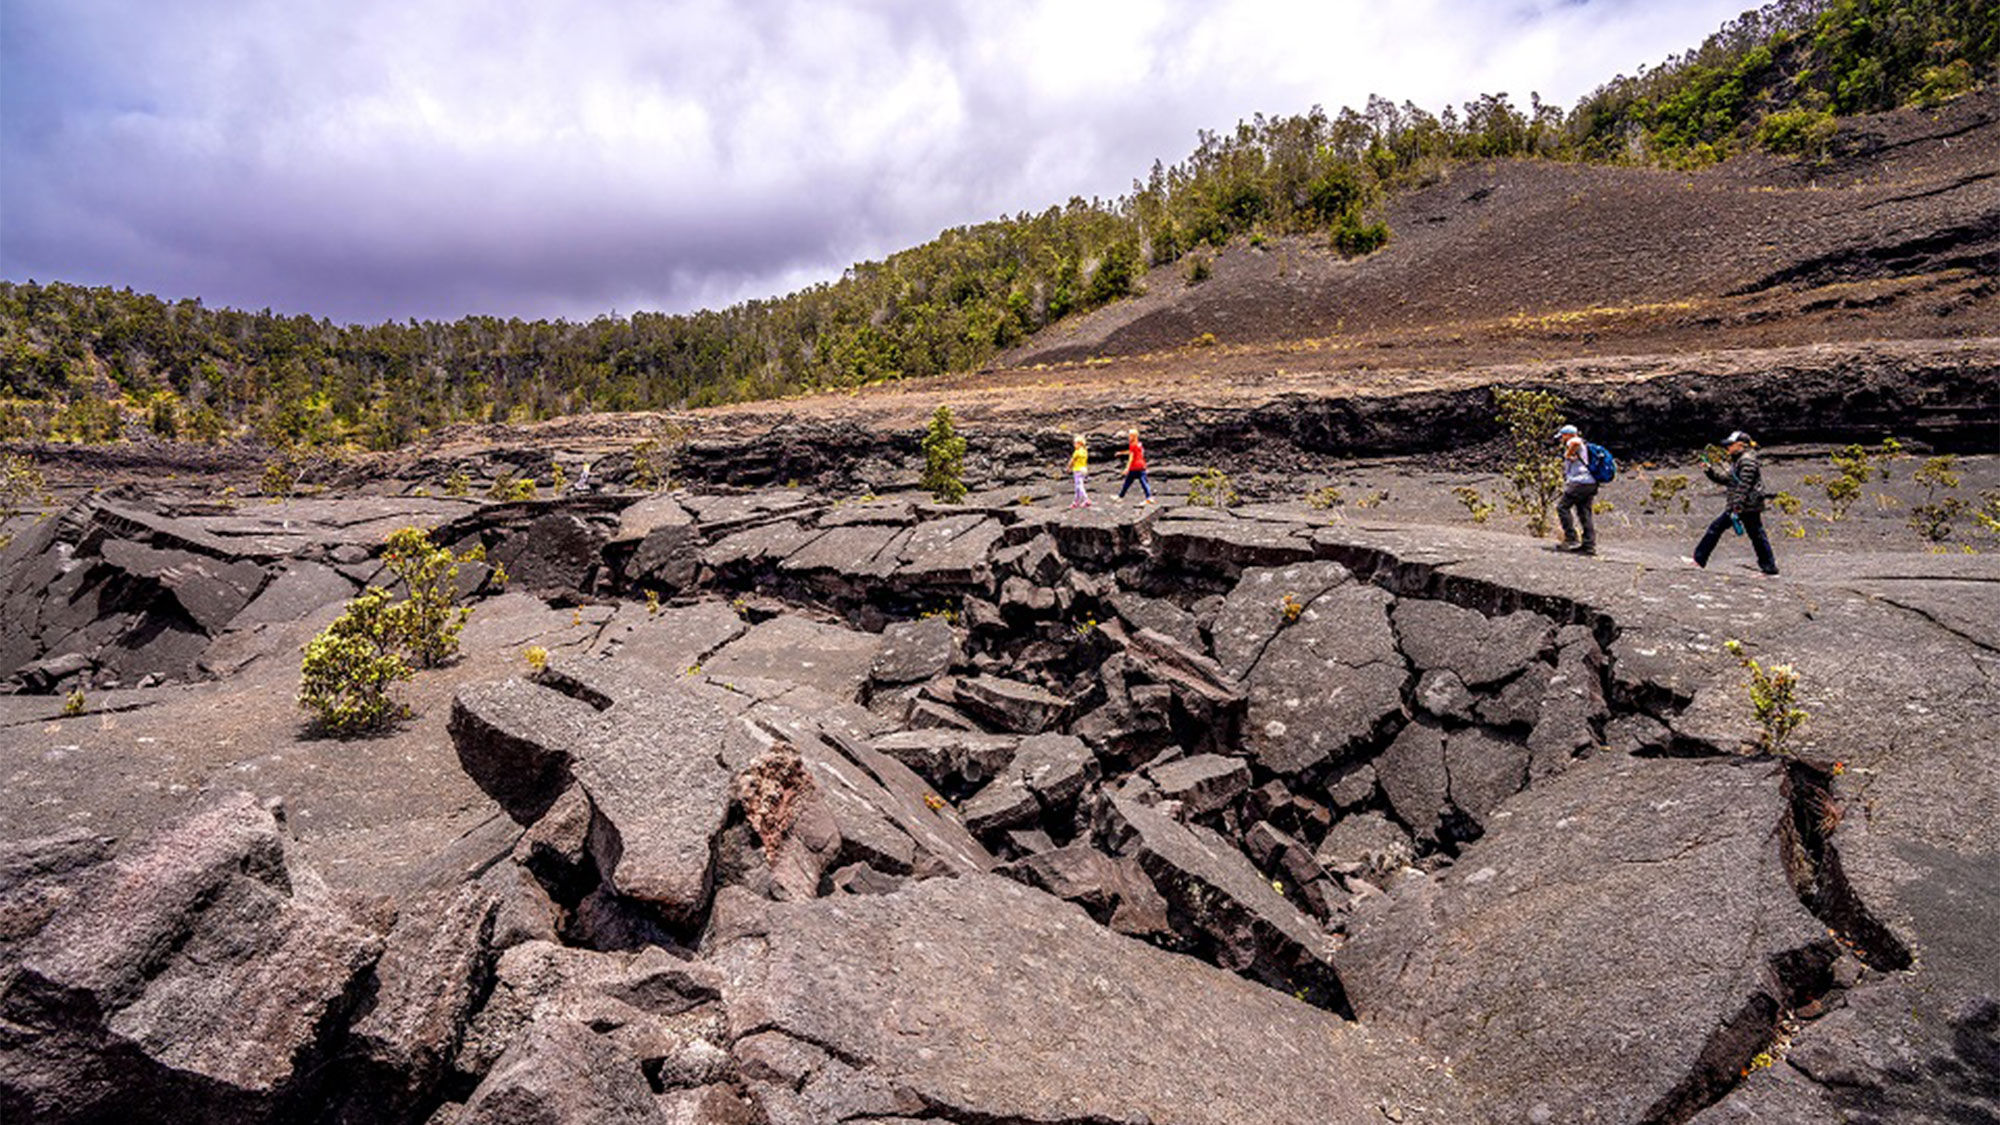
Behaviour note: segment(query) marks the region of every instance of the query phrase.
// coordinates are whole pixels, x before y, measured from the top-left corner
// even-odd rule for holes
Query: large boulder
[[[905,685],[929,680],[948,672],[958,657],[957,639],[950,622],[943,615],[931,615],[912,621],[892,623],[883,629],[879,648],[870,669],[870,679],[877,684]]]
[[[953,701],[966,711],[1002,731],[1021,734],[1037,734],[1058,724],[1068,712],[1069,702],[1035,685],[990,674],[957,681]]]
[[[1551,646],[1555,627],[1547,617],[1526,610],[1493,617],[1437,599],[1408,598],[1398,602],[1392,615],[1399,643],[1412,664],[1420,671],[1444,670],[1454,673],[1464,685],[1476,691],[1497,685],[1516,675]]]
[[[727,812],[732,774],[721,754],[743,704],[729,692],[685,679],[663,681],[615,660],[551,664],[549,685],[513,681],[464,689],[455,702],[451,729],[468,772],[520,819],[530,823],[552,806],[572,777],[591,808],[588,849],[609,892],[649,904],[669,925],[693,920],[705,908],[711,884],[712,845]],[[519,761],[548,788],[524,787],[502,767]]]
[[[572,756],[601,723],[599,713],[589,704],[517,678],[495,683],[470,685],[456,694],[447,726],[464,772],[517,821],[528,826],[542,817],[569,786]]]
[[[121,857],[88,871],[75,893],[22,948],[0,998],[0,1023],[7,1027],[6,1050],[0,1050],[0,1118],[52,1122],[127,1120],[269,1121],[302,1114],[317,1102],[332,1031],[351,1009],[364,975],[383,950],[383,940],[352,917],[309,871],[291,865],[274,815],[245,793],[223,796]]]
[[[1042,734],[1022,739],[1001,774],[964,804],[962,810],[968,829],[980,833],[1023,825],[1073,804],[1084,788],[1098,777],[1099,763],[1082,740],[1072,735]]]
[[[1679,1121],[1728,1084],[1773,1040],[1780,1016],[1801,1001],[1838,952],[1825,927],[1802,906],[1785,863],[1784,826],[1791,813],[1777,765],[1745,761],[1652,760],[1599,756],[1516,796],[1451,868],[1435,879],[1409,871],[1350,921],[1350,941],[1334,956],[1356,1014],[1364,1021],[1407,1030],[1455,1059],[1456,1071],[1481,1098],[1492,1121]]]
[[[898,760],[871,747],[867,734],[837,729],[824,702],[787,695],[755,706],[746,716],[754,730],[751,743],[767,747],[780,740],[792,747],[810,772],[813,788],[839,834],[832,865],[862,863],[891,874],[939,875],[989,870],[995,862],[931,785]],[[743,769],[747,760],[736,750],[728,755],[731,766]]]
[[[878,636],[785,614],[759,624],[715,653],[702,667],[710,677],[722,682],[748,677],[808,685],[849,703],[858,699],[882,644]]]
[[[653,947],[633,953],[601,953],[530,941],[507,950],[496,963],[491,993],[468,1027],[455,1066],[460,1082],[478,1084],[459,1119],[492,1122],[540,1121],[585,1123],[600,1120],[655,1121],[655,1091],[696,1088],[726,1077],[729,1068],[724,1025],[717,1001],[719,979],[708,967]]]
[[[556,510],[541,515],[524,529],[508,536],[489,552],[492,561],[506,568],[511,581],[528,590],[586,590],[602,562],[602,552],[610,533],[602,526],[570,512]]]
[[[1111,794],[1109,843],[1122,854],[1133,855],[1172,908],[1176,925],[1194,948],[1210,955],[1217,964],[1274,987],[1332,1007],[1340,1002],[1341,990],[1331,959],[1333,940],[1320,925],[1285,897],[1237,849],[1218,834],[1198,825],[1183,825],[1129,792]]]
[[[672,593],[692,588],[697,582],[704,544],[699,532],[690,522],[656,527],[647,533],[634,549],[624,569],[624,578],[628,583]]]
[[[1245,741],[1260,766],[1279,775],[1292,775],[1340,760],[1377,744],[1407,716],[1403,694],[1410,672],[1395,644],[1387,610],[1393,599],[1377,586],[1338,585],[1312,602],[1269,641],[1249,673]]]
[[[1308,606],[1330,590],[1353,581],[1349,572],[1337,563],[1321,561],[1278,567],[1255,568],[1244,572],[1217,612],[1212,631],[1215,657],[1226,675],[1240,680],[1250,672],[1272,639],[1295,620],[1289,605]]]
[[[1459,1093],[1446,1075],[1335,1016],[1201,963],[1116,936],[1073,906],[1002,878],[970,876],[917,883],[895,894],[774,905],[727,893],[719,900],[707,952],[720,965],[739,1069],[770,1121],[937,1119],[1063,1123],[1145,1120],[1157,1125],[1380,1123],[1468,1121]]]
[[[493,957],[491,944],[500,899],[482,883],[464,883],[450,893],[419,897],[402,908],[374,970],[373,991],[350,1027],[345,1055],[353,1078],[342,1095],[349,1116],[386,1120],[410,1115],[433,1096],[445,1077],[466,1025],[488,988]]]
[[[1013,759],[1020,737],[938,727],[892,732],[873,741],[874,749],[904,764],[942,791],[958,791],[979,787],[1000,774]]]
[[[1178,802],[1189,816],[1201,816],[1226,808],[1251,787],[1251,773],[1243,759],[1210,754],[1202,754],[1151,767],[1147,774],[1166,799]]]

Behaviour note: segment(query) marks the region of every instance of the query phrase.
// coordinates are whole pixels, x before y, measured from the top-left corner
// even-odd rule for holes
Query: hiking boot
[[[1574,548],[1574,553],[1583,556],[1595,556],[1597,552],[1594,544],[1584,544]]]

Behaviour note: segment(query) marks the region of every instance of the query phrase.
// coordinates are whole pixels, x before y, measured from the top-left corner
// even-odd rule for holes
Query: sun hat
[[[1560,438],[1570,436],[1576,436],[1580,434],[1579,429],[1574,425],[1565,425],[1556,432],[1555,437]]]
[[[1725,446],[1741,442],[1747,444],[1751,443],[1752,439],[1747,433],[1737,430],[1730,433],[1723,443]]]

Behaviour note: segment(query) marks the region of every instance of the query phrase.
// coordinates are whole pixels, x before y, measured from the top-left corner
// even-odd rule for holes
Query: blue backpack
[[[1593,479],[1600,483],[1608,483],[1615,478],[1617,470],[1615,458],[1609,450],[1602,446],[1594,443],[1586,443],[1587,465]]]

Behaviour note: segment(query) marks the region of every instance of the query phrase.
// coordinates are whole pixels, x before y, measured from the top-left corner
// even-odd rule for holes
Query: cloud
[[[364,321],[483,314],[586,318],[616,309],[681,311],[779,294],[932,237],[941,229],[1083,197],[1120,195],[1155,161],[1185,157],[1201,129],[1229,129],[1242,117],[1362,104],[1371,91],[1436,109],[1494,90],[1569,104],[1603,80],[1691,46],[1736,11],[1735,4],[1532,0],[1293,3],[1268,0],[889,4],[875,0],[508,2],[239,4],[205,0],[168,6],[108,0],[11,0],[1,11],[0,277],[128,286],[166,296]]]

